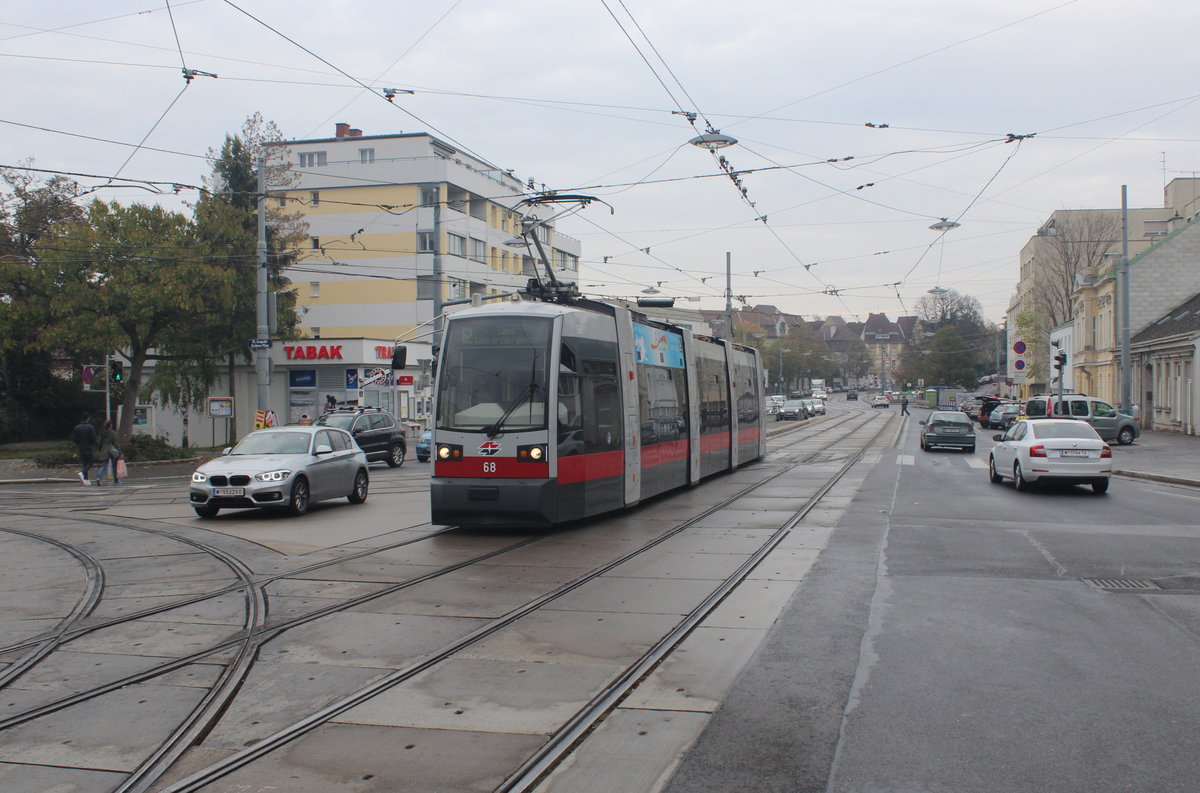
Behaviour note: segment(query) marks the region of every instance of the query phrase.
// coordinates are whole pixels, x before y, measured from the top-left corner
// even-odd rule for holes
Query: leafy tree
[[[86,222],[66,224],[41,237],[35,246],[33,262],[10,273],[0,286],[6,293],[19,282],[25,298],[10,305],[15,322],[40,329],[29,348],[45,352],[94,346],[104,350],[119,350],[130,359],[119,400],[124,407],[118,434],[124,441],[130,437],[134,410],[138,401],[148,360],[186,360],[204,356],[205,339],[195,329],[223,323],[236,299],[236,268],[208,260],[212,253],[187,216],[157,207],[134,205],[128,207],[96,201],[91,205]]]
[[[84,212],[74,201],[82,190],[76,182],[58,175],[41,181],[25,162],[25,168],[0,168],[0,388],[3,392],[4,413],[0,417],[0,437],[13,440],[64,436],[78,419],[81,411],[98,409],[97,395],[80,392],[78,384],[55,375],[54,356],[48,351],[35,349],[31,346],[40,333],[40,317],[27,315],[19,309],[26,296],[24,272],[34,261],[34,250],[38,241],[58,225],[82,220]],[[101,353],[88,343],[83,349],[66,351],[66,355],[96,355],[95,360],[101,360]]]
[[[975,384],[977,376],[967,354],[973,350],[954,327],[946,327],[936,332],[925,348],[915,353],[925,358],[921,370],[927,383],[972,388]]]

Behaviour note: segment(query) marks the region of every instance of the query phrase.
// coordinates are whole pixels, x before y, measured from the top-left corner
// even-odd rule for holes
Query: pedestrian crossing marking
[[[915,465],[915,455],[898,455],[897,460],[898,465]]]
[[[986,469],[989,463],[985,460],[973,456],[966,458],[965,462],[968,466],[975,469]]]

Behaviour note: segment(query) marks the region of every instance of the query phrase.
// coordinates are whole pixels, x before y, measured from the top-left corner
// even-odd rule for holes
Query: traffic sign
[[[1014,343],[1012,348],[1014,352],[1019,355],[1023,355],[1026,351],[1027,347],[1024,341],[1018,341]]]
[[[1018,360],[1014,362],[1014,367],[1017,371],[1021,371],[1025,369],[1026,365],[1025,360]]]
[[[270,349],[272,346],[272,339],[249,339],[248,344],[249,348],[253,350],[261,350]]]

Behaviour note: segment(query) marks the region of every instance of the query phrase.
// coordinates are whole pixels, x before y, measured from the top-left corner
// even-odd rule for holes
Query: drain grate
[[[1120,591],[1143,590],[1157,590],[1161,588],[1152,581],[1143,579],[1091,578],[1093,579],[1081,579],[1086,583],[1098,589]]]

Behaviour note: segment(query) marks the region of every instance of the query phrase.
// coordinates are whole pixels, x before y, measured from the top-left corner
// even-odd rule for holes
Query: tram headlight
[[[517,457],[518,461],[531,462],[544,462],[546,459],[546,448],[544,445],[537,444],[533,445],[525,445],[517,447]]]
[[[458,445],[444,444],[438,444],[436,454],[438,459],[446,461],[456,461],[462,459],[462,447]]]

